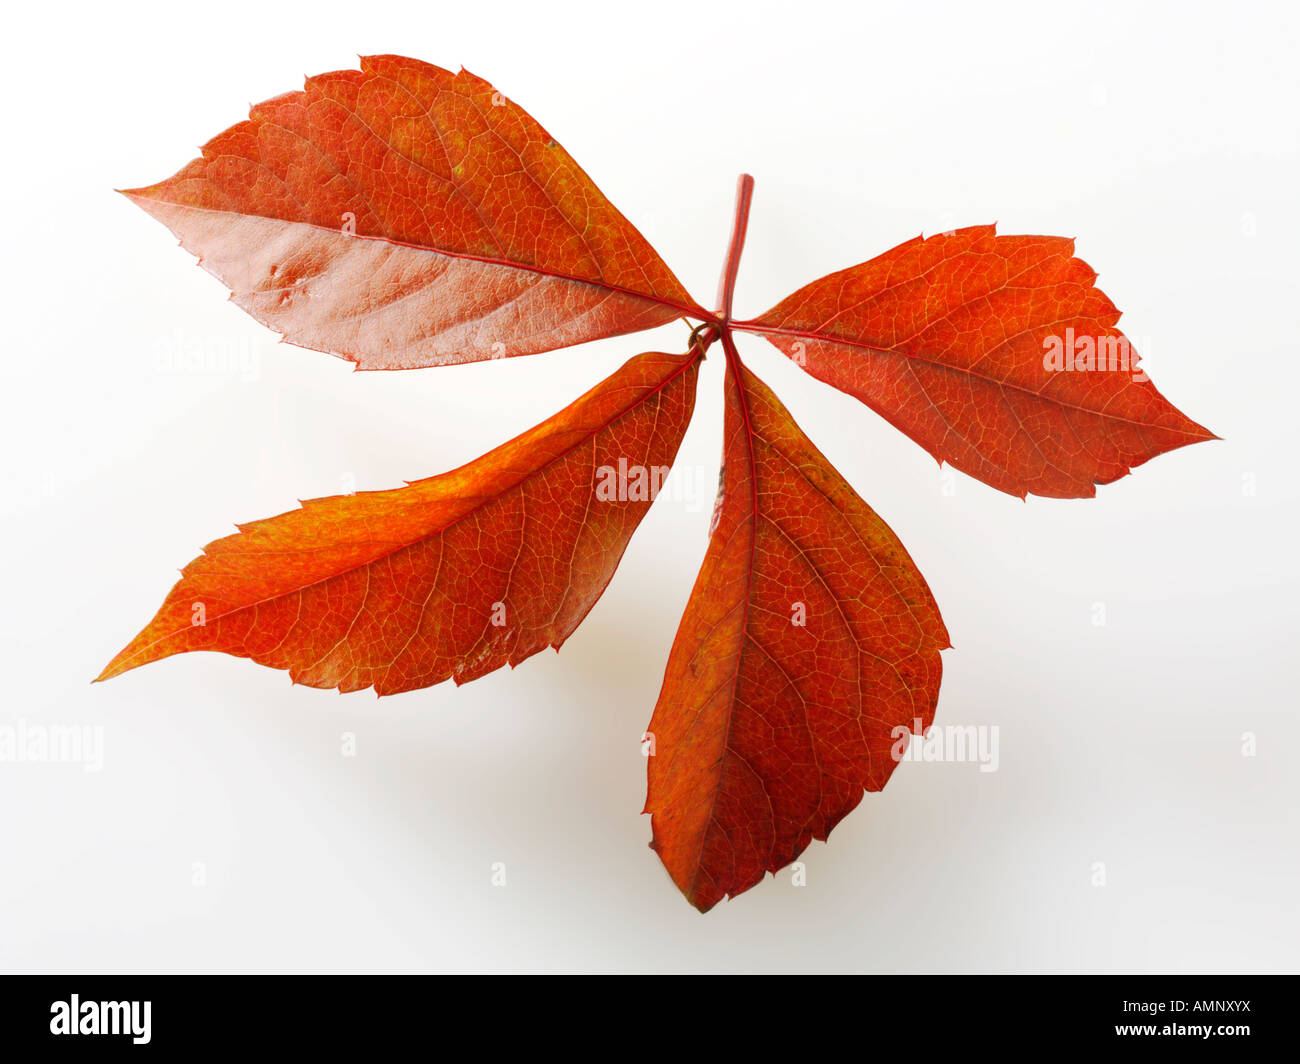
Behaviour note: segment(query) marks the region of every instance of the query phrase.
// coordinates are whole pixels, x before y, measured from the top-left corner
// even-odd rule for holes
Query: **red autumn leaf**
[[[618,469],[620,458],[646,470],[670,467],[693,411],[699,355],[640,355],[571,405],[531,430],[459,469],[396,489],[309,500],[298,510],[242,526],[237,534],[213,542],[189,565],[151,623],[107,666],[99,680],[179,652],[220,650],[288,671],[297,684],[351,691],[373,686],[381,696],[453,679],[460,684],[564,642],[600,597],[652,499],[639,490],[598,492],[601,468]]]
[[[213,543],[188,567],[151,624],[103,670],[102,679],[172,654],[205,648],[253,658],[312,686],[388,693],[472,678],[565,641],[605,588],[649,502],[649,492],[601,492],[602,474],[666,469],[692,415],[699,360],[719,341],[726,355],[724,476],[706,557],[677,634],[653,717],[648,803],[656,850],[684,895],[703,911],[788,863],[890,778],[902,735],[933,722],[947,633],[926,584],[897,538],[812,445],[769,389],[741,364],[733,332],[762,334],[812,374],[862,400],[941,459],[1013,495],[1085,496],[1162,452],[1212,436],[1159,396],[1115,325],[1120,315],[1061,237],[999,237],[987,226],[911,241],[871,261],[813,282],[755,320],[733,321],[731,306],[754,182],[743,176],[716,312],[698,307],[651,248],[534,120],[475,76],[384,55],[260,105],[171,180],[127,194],[174,230],[231,289],[236,303],[295,343],[354,358],[361,368],[410,368],[532,353],[692,317],[698,321],[686,356],[641,355],[555,417],[461,469],[395,490],[318,500]]]
[[[872,260],[812,282],[757,319],[734,326],[760,332],[810,374],[860,399],[938,458],[1000,490],[1019,496],[1092,497],[1097,484],[1109,483],[1162,452],[1215,437],[1173,407],[1146,378],[1127,339],[1115,326],[1121,314],[1094,284],[1096,272],[1073,255],[1073,241],[1060,237],[994,236],[994,226],[979,226],[907,242]]]
[[[881,790],[895,767],[896,729],[931,726],[948,636],[929,590],[901,543],[811,443],[767,386],[734,360],[727,375],[723,480],[708,551],[674,642],[650,729],[654,742],[646,810],[653,815],[654,846],[677,886],[703,912],[727,894],[738,894],[795,859],[812,838],[823,839],[869,790]]]
[[[479,78],[392,55],[362,58],[361,68],[308,78],[305,88],[253,106],[248,119],[210,140],[197,158],[168,180],[125,194],[164,224],[229,288],[237,305],[293,343],[353,359],[361,369],[410,368],[529,354],[656,326],[700,310],[652,248],[535,120]]]

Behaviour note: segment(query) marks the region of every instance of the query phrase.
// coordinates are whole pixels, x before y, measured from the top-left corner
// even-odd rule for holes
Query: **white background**
[[[265,3],[22,6],[6,14],[3,295],[5,314],[2,725],[84,724],[104,729],[103,771],[62,764],[0,763],[0,968],[8,970],[629,970],[818,971],[1296,970],[1298,963],[1297,497],[1297,17],[1295,4],[959,4]],[[286,675],[218,654],[181,655],[98,686],[89,681],[153,614],[183,564],[233,523],[283,512],[299,498],[392,486],[459,465],[551,414],[640,350],[683,348],[684,327],[508,362],[378,375],[284,344],[238,310],[163,228],[113,191],[166,177],[257,101],[374,52],[397,52],[482,74],[544,123],[705,303],[714,293],[740,170],[758,178],[736,312],[755,315],[799,285],[925,232],[996,220],[1002,232],[1075,235],[1165,396],[1225,439],[1164,455],[1088,501],[1017,500],[950,473],[857,402],[807,377],[759,340],[741,352],[905,544],[928,579],[951,631],[938,722],[999,727],[1001,768],[983,775],[971,764],[909,764],[806,856],[807,887],[783,873],[702,917],[680,897],[649,848],[640,739],[705,541],[720,438],[721,358],[709,359],[672,491],[646,518],[608,592],[566,647],[456,690],[451,684],[384,700],[291,687]],[[167,358],[189,349],[255,360],[255,371],[169,372]],[[705,499],[681,498],[686,477],[706,484]],[[341,733],[356,733],[357,757],[340,756]],[[490,885],[492,863],[506,863],[507,887]]]

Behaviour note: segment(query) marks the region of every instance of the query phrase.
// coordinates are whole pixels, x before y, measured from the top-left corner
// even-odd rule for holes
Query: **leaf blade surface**
[[[373,686],[379,695],[411,690],[453,678],[459,684],[564,642],[601,595],[653,498],[647,491],[597,492],[605,469],[671,467],[693,409],[699,356],[654,354],[639,355],[567,408],[520,436],[457,470],[389,490],[309,500],[300,509],[239,527],[240,532],[211,543],[185,570],[153,620],[103,671],[101,680],[176,653],[217,650],[289,671],[295,683],[351,691]]]
[[[673,645],[650,728],[654,741],[645,811],[651,814],[655,849],[679,888],[702,912],[794,860],[812,838],[821,839],[859,803],[864,790],[884,787],[894,767],[895,727],[931,724],[941,675],[940,652],[950,641],[924,580],[891,530],[857,495],[805,436],[767,386],[746,369],[728,371],[723,479],[708,550]]]
[[[980,226],[911,240],[874,259],[810,283],[760,317],[735,326],[760,333],[813,376],[861,400],[937,458],[1002,491],[1018,496],[1085,497],[1161,453],[1215,437],[1172,406],[1146,377],[1126,336],[1115,326],[1121,314],[1095,284],[1096,272],[1073,255],[1073,241],[1061,237],[996,236],[993,226]],[[1062,368],[1048,367],[1060,347]]]
[[[293,343],[348,358],[364,369],[416,368],[535,353],[664,324],[699,309],[656,252],[537,121],[480,78],[397,56],[363,57],[360,68],[308,78],[305,87],[253,106],[249,118],[208,141],[200,156],[166,181],[125,194],[173,231],[206,269],[228,286],[237,305]]]

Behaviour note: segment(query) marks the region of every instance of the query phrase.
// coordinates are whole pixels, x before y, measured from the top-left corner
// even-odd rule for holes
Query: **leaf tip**
[[[103,669],[100,674],[91,681],[92,684],[104,682],[117,676],[126,671],[129,666],[124,666],[121,662],[122,653],[118,653]]]
[[[113,191],[123,196],[140,208],[149,211],[144,202],[152,198],[147,194],[152,190],[148,187],[140,187],[138,188],[129,188],[125,189],[115,188]]]

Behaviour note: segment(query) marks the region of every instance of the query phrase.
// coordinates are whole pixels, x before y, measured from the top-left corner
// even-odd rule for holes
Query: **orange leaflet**
[[[796,858],[812,838],[822,839],[869,791],[883,788],[894,768],[895,728],[932,723],[948,636],[927,585],[897,538],[810,442],[766,385],[729,356],[722,483],[715,524],[704,561],[674,642],[649,731],[654,737],[646,812],[652,814],[654,847],[680,890],[703,912],[727,895],[737,895]]]
[[[761,333],[809,373],[862,401],[938,458],[1000,490],[1019,496],[1092,497],[1097,484],[1110,483],[1162,452],[1215,437],[1175,409],[1146,378],[1127,339],[1115,326],[1121,314],[1094,284],[1096,272],[1073,255],[1073,241],[1053,236],[995,236],[993,226],[978,226],[907,242],[865,263],[812,282],[758,318],[734,326]]]
[[[105,669],[99,680],[179,652],[217,650],[288,671],[296,683],[348,691],[372,687],[381,695],[424,687],[452,677],[459,684],[564,642],[602,594],[651,500],[638,491],[597,491],[602,469],[670,467],[693,411],[699,353],[640,355],[557,415],[462,468],[392,490],[310,500],[297,510],[240,527],[239,533],[216,541],[186,568],[154,619]]]
[[[409,58],[380,56],[361,59],[361,68],[308,78],[305,88],[253,106],[248,119],[207,142],[199,157],[167,181],[125,194],[170,228],[206,268],[228,286],[237,305],[296,344],[349,358],[363,369],[413,368],[535,353],[647,328],[700,310],[655,251],[538,123],[486,82],[463,70],[457,74]]]

